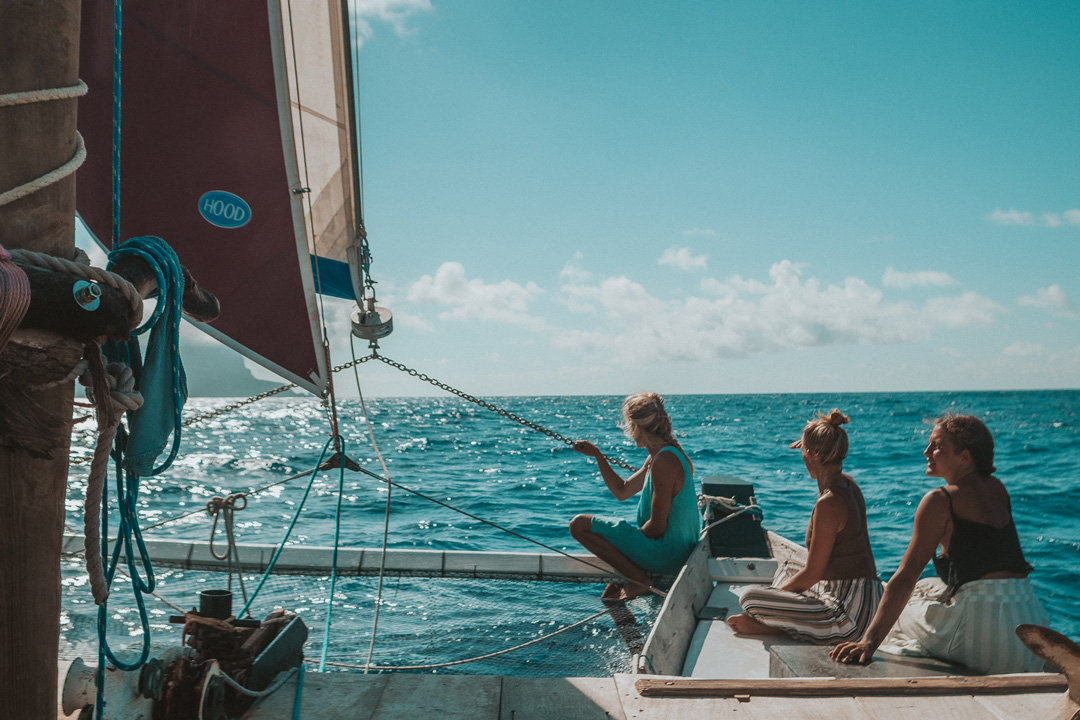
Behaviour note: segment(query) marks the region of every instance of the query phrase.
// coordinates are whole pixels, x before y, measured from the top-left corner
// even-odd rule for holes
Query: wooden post
[[[0,718],[55,719],[60,601],[60,557],[70,434],[48,461],[0,448]],[[0,2],[0,94],[74,86],[78,80],[80,0],[52,0],[48,2]],[[64,165],[75,154],[77,99],[0,107],[0,192],[7,191]],[[74,174],[56,184],[0,208],[0,241],[7,249],[24,248],[72,258],[74,245],[75,183]],[[68,383],[31,394],[41,409],[63,417],[71,417],[74,384]],[[8,375],[0,383],[15,382]]]

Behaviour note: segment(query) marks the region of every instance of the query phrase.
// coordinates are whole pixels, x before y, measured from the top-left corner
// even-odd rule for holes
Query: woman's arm
[[[652,478],[653,486],[649,520],[640,529],[645,536],[652,539],[659,539],[666,530],[671,505],[676,493],[675,488],[680,486],[680,479],[685,483],[684,472],[681,461],[671,452],[662,452],[653,459]]]
[[[919,577],[941,542],[949,519],[948,499],[935,490],[924,495],[916,512],[912,538],[897,571],[888,582],[884,595],[870,624],[860,641],[843,643],[835,647],[829,654],[835,661],[849,663],[867,663],[897,620],[907,603]]]
[[[602,453],[595,445],[587,441],[578,441],[573,445],[572,449],[587,456],[595,458],[602,477],[607,487],[616,499],[623,501],[635,495],[643,489],[645,477],[649,469],[651,458],[647,461],[624,482],[620,476],[616,473]]]
[[[848,505],[843,498],[831,492],[818,499],[811,517],[811,542],[805,567],[780,586],[781,590],[797,593],[802,593],[821,580],[831,555],[837,535],[847,521]]]

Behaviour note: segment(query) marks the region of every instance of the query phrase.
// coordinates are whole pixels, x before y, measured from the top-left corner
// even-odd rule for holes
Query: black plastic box
[[[767,538],[759,513],[746,512],[711,528],[708,533],[713,557],[770,557]],[[703,495],[733,499],[739,506],[747,506],[753,502],[754,488],[752,483],[732,476],[714,475],[703,478],[701,486]],[[714,508],[712,521],[718,520],[727,513]],[[710,522],[707,510],[706,512],[706,526]]]

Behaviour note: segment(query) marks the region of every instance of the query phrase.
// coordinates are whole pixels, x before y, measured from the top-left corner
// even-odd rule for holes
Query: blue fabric
[[[683,466],[684,478],[683,486],[672,502],[668,517],[667,528],[660,538],[654,539],[646,537],[640,529],[650,518],[653,488],[650,472],[647,476],[640,495],[637,512],[637,525],[621,519],[603,516],[593,516],[591,526],[593,532],[607,539],[639,568],[649,573],[669,575],[677,573],[698,543],[702,524],[691,468],[684,454],[677,448],[668,445],[659,452],[670,451],[678,457]]]
[[[329,259],[315,255],[310,255],[312,268],[317,286],[316,290],[322,294],[349,300],[356,300],[353,288],[351,273],[348,263]]]
[[[138,476],[147,476],[160,473],[170,464],[176,453],[180,438],[180,417],[187,398],[186,375],[179,355],[179,328],[184,281],[182,272],[175,253],[163,240],[154,236],[128,239],[120,248],[110,253],[110,259],[128,255],[137,255],[147,262],[155,272],[159,288],[155,312],[151,319],[134,333],[150,331],[138,386],[145,402],[140,409],[129,414],[127,439],[123,467]],[[171,434],[173,439],[173,447],[169,457],[161,466],[155,468],[154,464],[166,448]],[[136,341],[133,354],[138,356],[138,345]]]

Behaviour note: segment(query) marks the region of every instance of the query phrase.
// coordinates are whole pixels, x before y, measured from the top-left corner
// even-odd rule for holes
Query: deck
[[[747,720],[786,718],[917,720],[935,717],[956,720],[1006,720],[1046,718],[1062,692],[971,695],[855,697],[773,697],[748,694],[735,698],[665,698],[643,697],[634,686],[643,676],[622,674],[607,678],[537,678],[420,674],[363,675],[307,672],[304,678],[300,717],[320,719],[381,720],[428,717],[443,720],[606,720],[650,720],[724,718]],[[283,688],[251,709],[243,720],[278,720],[292,717],[297,681],[294,677]]]

